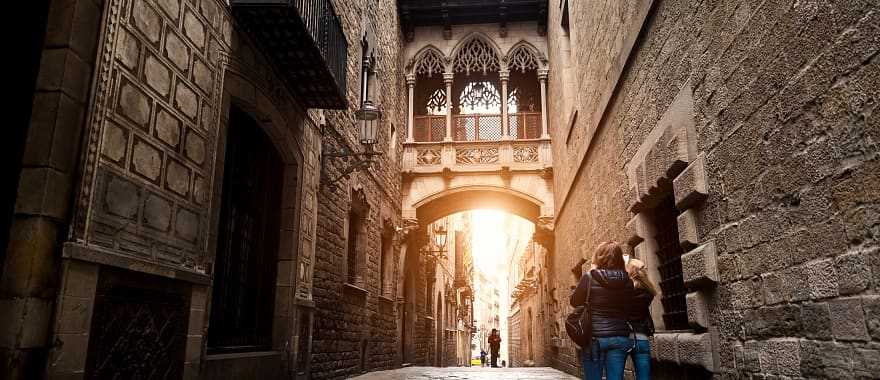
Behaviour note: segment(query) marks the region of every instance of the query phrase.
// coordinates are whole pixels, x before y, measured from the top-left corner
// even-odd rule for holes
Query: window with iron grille
[[[284,165],[272,142],[255,121],[234,106],[230,113],[225,164],[216,259],[215,263],[208,346],[210,352],[235,352],[271,349],[271,335],[280,223],[281,190],[283,182]]]
[[[660,285],[662,292],[661,302],[664,310],[663,317],[664,323],[667,330],[681,330],[689,328],[687,315],[686,298],[687,291],[684,285],[680,258],[683,252],[679,242],[677,218],[678,214],[673,195],[669,193],[652,211],[651,215],[653,224],[656,230],[655,239],[658,246],[657,257],[659,262],[658,269],[660,276]]]

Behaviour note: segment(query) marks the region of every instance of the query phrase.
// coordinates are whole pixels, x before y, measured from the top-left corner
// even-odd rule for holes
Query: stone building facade
[[[401,35],[394,6],[385,2],[325,1],[293,2],[280,8],[243,8],[218,0],[48,0],[31,17],[37,30],[29,51],[33,52],[32,112],[18,141],[17,191],[3,200],[13,208],[4,217],[4,258],[2,276],[2,378],[150,377],[175,378],[340,378],[359,369],[389,368],[400,364],[395,331],[398,234],[400,228],[399,161],[403,78],[399,62]],[[384,111],[374,149],[382,153],[367,169],[339,179],[347,163],[327,153],[363,151],[353,114],[365,96]],[[265,35],[266,11],[282,14],[281,22],[301,14],[320,15],[322,24],[274,25],[295,36],[280,44]],[[351,267],[359,274],[346,290],[341,287],[346,270]],[[357,235],[354,261],[340,248]],[[356,235],[346,229],[350,214],[360,217]],[[290,63],[287,49],[298,49],[297,62]],[[362,72],[367,72],[369,91],[362,90]]]
[[[665,296],[651,307],[658,331],[653,340],[657,378],[703,377],[738,378],[749,376],[825,378],[876,377],[878,372],[878,233],[878,116],[878,8],[876,2],[625,1],[607,2],[553,0],[549,9],[548,35],[556,216],[556,250],[553,263],[560,284],[572,283],[566,274],[580,257],[589,257],[597,243],[610,239],[629,244],[635,257],[646,260]],[[575,350],[568,341],[550,360],[558,367],[576,374]]]

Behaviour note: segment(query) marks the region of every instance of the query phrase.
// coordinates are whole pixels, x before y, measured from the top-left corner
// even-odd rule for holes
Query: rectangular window
[[[673,195],[670,193],[652,210],[651,217],[656,230],[655,238],[658,246],[657,257],[659,262],[658,269],[660,276],[660,285],[662,292],[661,302],[664,310],[663,319],[667,330],[680,330],[689,329],[685,296],[687,292],[683,282],[682,268],[680,258],[683,252],[679,242],[677,218],[678,214]]]
[[[359,255],[359,241],[361,225],[361,217],[354,211],[350,212],[348,217],[347,256],[347,282],[350,284],[357,284],[359,277],[358,259]]]
[[[231,111],[227,141],[234,142],[227,145],[220,212],[220,220],[214,276],[208,343],[209,352],[238,352],[270,349],[279,235],[280,231],[280,208],[284,169],[284,165],[272,142],[255,121],[234,107]]]
[[[566,33],[569,33],[569,7],[568,0],[560,0],[561,16],[561,25],[563,29]]]

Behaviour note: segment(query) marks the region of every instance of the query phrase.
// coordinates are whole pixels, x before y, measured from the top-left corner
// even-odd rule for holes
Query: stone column
[[[503,70],[499,72],[499,76],[501,84],[501,101],[502,135],[501,140],[507,140],[511,138],[509,129],[508,106],[507,98],[508,96],[508,90],[509,70]]]
[[[446,129],[444,141],[452,141],[452,87],[454,74],[450,72],[445,72],[443,75],[446,91]]]
[[[547,115],[546,85],[548,74],[549,69],[539,69],[538,72],[538,76],[540,83],[541,96],[542,132],[541,139],[549,139]]]
[[[406,83],[408,90],[408,102],[407,135],[406,142],[414,142],[414,94],[415,74],[406,74]]]

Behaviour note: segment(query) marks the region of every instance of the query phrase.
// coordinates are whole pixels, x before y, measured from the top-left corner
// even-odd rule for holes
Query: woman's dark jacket
[[[634,288],[632,281],[623,269],[595,269],[590,272],[591,276],[583,276],[570,298],[570,304],[574,307],[586,304],[587,286],[591,286],[590,291],[590,300],[592,319],[592,332],[594,337],[627,336],[634,331],[649,334],[654,333],[648,307],[653,297],[646,291]]]

